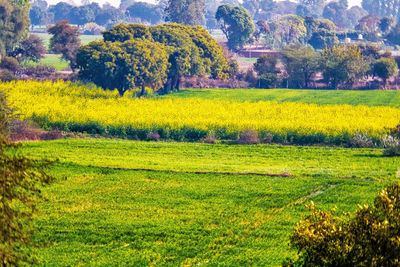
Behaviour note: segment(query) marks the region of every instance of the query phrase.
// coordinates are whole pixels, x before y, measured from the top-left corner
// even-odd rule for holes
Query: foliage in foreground
[[[31,237],[32,230],[31,226],[31,222],[36,209],[36,203],[41,194],[40,189],[41,185],[49,183],[52,179],[43,170],[42,166],[38,163],[18,154],[18,145],[9,143],[4,136],[10,112],[5,103],[3,96],[0,94],[0,266],[17,266],[24,262],[35,263],[35,254],[30,251]]]
[[[240,132],[252,129],[260,134],[267,132],[274,135],[273,142],[302,144],[319,143],[348,144],[354,134],[359,133],[366,134],[375,143],[385,134],[387,128],[393,128],[400,120],[400,109],[387,107],[377,107],[338,105],[321,105],[288,102],[280,103],[269,101],[262,101],[254,103],[219,100],[208,100],[199,98],[137,99],[128,96],[120,97],[114,92],[72,83],[58,82],[54,83],[44,82],[20,81],[11,83],[0,84],[0,89],[7,92],[11,104],[23,115],[25,119],[34,118],[41,126],[69,131],[85,132],[95,134],[118,136],[124,138],[145,140],[150,132],[157,132],[162,139],[197,141],[212,134],[219,139],[230,140],[237,140]]]
[[[400,183],[389,187],[383,190],[377,195],[373,206],[364,205],[359,207],[355,214],[346,219],[343,219],[335,215],[334,211],[327,212],[318,210],[317,211],[313,203],[310,204],[311,214],[300,222],[296,227],[294,232],[291,236],[291,243],[299,252],[299,257],[292,265],[298,266],[400,266]]]

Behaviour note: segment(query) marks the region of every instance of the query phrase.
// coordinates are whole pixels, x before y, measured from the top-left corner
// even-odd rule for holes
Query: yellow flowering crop
[[[364,133],[370,136],[379,137],[389,128],[395,127],[400,121],[400,109],[388,107],[376,107],[341,105],[321,105],[290,102],[282,103],[263,101],[254,103],[246,102],[236,102],[221,100],[209,100],[198,98],[150,99],[139,99],[128,96],[119,97],[117,92],[105,91],[99,88],[64,82],[47,82],[19,81],[10,83],[0,83],[0,90],[7,93],[9,104],[17,109],[23,118],[29,118],[34,114],[40,117],[45,115],[50,122],[71,122],[83,124],[93,122],[106,126],[131,126],[135,128],[161,128],[178,129],[185,127],[207,130],[225,127],[229,132],[237,132],[242,130],[251,129],[258,131],[265,130],[279,134],[293,133],[304,135],[321,134],[331,136],[351,135],[357,132]]]

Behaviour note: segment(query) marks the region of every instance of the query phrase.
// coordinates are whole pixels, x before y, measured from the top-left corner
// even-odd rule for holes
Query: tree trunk
[[[141,91],[140,95],[141,97],[145,95],[145,83],[142,83]]]
[[[177,76],[176,87],[178,93],[180,90],[180,83],[181,79],[179,75]]]

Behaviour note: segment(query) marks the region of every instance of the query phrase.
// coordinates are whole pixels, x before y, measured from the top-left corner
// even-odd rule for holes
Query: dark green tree
[[[182,23],[188,25],[203,25],[205,20],[204,16],[205,12],[205,0],[168,0],[168,4],[165,10],[165,21],[173,22],[178,23]]]
[[[396,19],[394,17],[388,16],[389,17],[384,17],[380,20],[379,24],[379,28],[382,33],[387,33],[394,27],[396,23]]]
[[[247,10],[241,7],[234,7],[230,5],[219,5],[216,15],[216,19],[220,24],[221,29],[225,35],[228,41],[228,45],[229,49],[234,50],[238,50],[242,48],[245,44],[249,43],[255,31],[255,27],[250,15]]]
[[[62,54],[62,58],[70,62],[70,66],[73,70],[75,67],[76,55],[77,51],[81,44],[80,37],[80,33],[79,28],[71,26],[67,21],[58,21],[56,24],[48,29],[48,32],[53,35],[50,40],[50,49],[55,52]]]
[[[163,21],[163,10],[161,6],[155,5],[149,3],[143,2],[135,2],[127,8],[125,13],[128,18],[131,19],[139,19],[143,22],[148,22],[152,24],[157,24]]]
[[[346,24],[347,16],[347,6],[343,4],[343,3],[339,1],[340,2],[331,2],[327,4],[324,8],[323,13],[323,17],[332,21],[337,25],[341,25],[343,28]]]
[[[44,18],[45,18],[46,14],[41,8],[37,6],[33,6],[30,10],[29,15],[32,26],[35,25],[41,25]]]
[[[320,31],[314,32],[308,42],[314,49],[323,49],[332,47],[339,44],[339,40],[335,32],[330,31],[323,29],[321,29]]]
[[[12,52],[17,46],[20,41],[27,37],[28,30],[29,24],[29,2],[20,1],[0,0],[0,57]]]
[[[377,76],[383,80],[385,87],[387,84],[387,80],[392,77],[398,75],[399,71],[396,61],[392,58],[387,58],[383,57],[378,60],[377,60],[373,66],[373,72],[375,76]]]
[[[318,72],[319,66],[319,56],[312,47],[306,47],[297,45],[293,45],[285,48],[282,52],[282,57],[288,77],[288,83],[291,88],[309,88],[312,77]]]
[[[57,21],[61,21],[65,20],[70,21],[71,11],[73,10],[74,6],[64,2],[60,2],[55,5],[49,7],[48,11],[54,14],[54,20]]]
[[[278,61],[277,55],[273,54],[264,54],[258,58],[256,63],[254,65],[254,70],[257,72],[258,76],[258,87],[263,88],[270,88],[275,87],[278,81],[278,75],[279,71],[277,67]]]
[[[35,62],[39,62],[40,59],[44,58],[46,51],[46,49],[42,40],[40,37],[31,34],[28,39],[21,41],[18,46],[10,55],[16,58],[21,62],[21,61],[30,60]]]
[[[397,23],[395,27],[392,28],[392,29],[386,37],[387,41],[391,44],[396,45],[400,45],[400,23]]]
[[[77,65],[79,68],[79,76],[83,79],[89,80],[102,87],[109,90],[117,89],[122,97],[127,90],[139,87],[142,89],[141,94],[144,94],[146,85],[159,87],[165,79],[168,66],[168,55],[162,45],[141,39],[129,40],[123,43],[117,42],[94,41],[87,45],[80,48],[77,55]]]

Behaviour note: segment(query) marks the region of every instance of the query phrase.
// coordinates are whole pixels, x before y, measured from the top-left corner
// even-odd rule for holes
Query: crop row
[[[273,142],[312,143],[331,143],[340,144],[347,143],[356,133],[362,133],[377,141],[388,129],[396,126],[400,120],[400,109],[388,107],[376,107],[341,105],[321,105],[290,102],[281,103],[266,101],[260,101],[255,103],[220,100],[211,100],[195,98],[139,99],[130,96],[118,97],[116,93],[91,86],[61,82],[52,83],[48,82],[23,81],[4,84],[0,84],[0,90],[7,93],[9,104],[17,109],[23,119],[33,119],[42,126],[49,128],[58,128],[62,130],[117,136],[127,138],[146,139],[149,133],[156,132],[164,139],[185,140],[195,141],[212,135],[220,139],[236,139],[240,132],[250,129],[255,131],[262,135],[266,133],[273,135]]]

